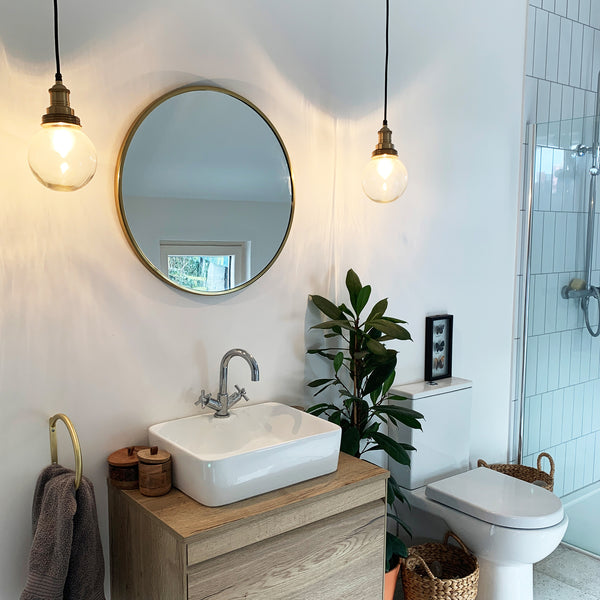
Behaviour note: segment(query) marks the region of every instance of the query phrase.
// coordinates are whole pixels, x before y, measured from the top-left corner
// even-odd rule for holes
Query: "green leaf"
[[[371,291],[371,286],[367,285],[367,286],[361,288],[360,292],[358,294],[356,301],[356,305],[355,309],[358,317],[366,305],[370,297]]]
[[[349,293],[351,304],[354,309],[357,310],[357,301],[358,295],[362,288],[362,285],[359,278],[355,272],[351,269],[347,272],[346,279],[346,286]]]
[[[388,299],[382,299],[375,304],[372,309],[367,320],[367,322],[371,321],[375,319],[383,317],[384,314],[387,309],[388,305]]]
[[[368,339],[366,343],[367,347],[372,353],[383,356],[387,356],[387,350],[384,345],[377,341],[372,339]]]
[[[343,352],[339,351],[336,355],[333,362],[334,369],[336,373],[337,373],[342,365],[344,360],[344,356]]]
[[[354,320],[355,316],[354,314],[343,302],[339,307],[342,312],[347,315],[353,318]]]
[[[378,432],[371,435],[371,436],[378,446],[372,449],[382,449],[394,460],[401,464],[410,465],[410,458],[407,451],[405,450],[404,445],[399,443],[387,435]]]
[[[318,379],[312,381],[307,384],[308,387],[319,387],[328,383],[335,381],[335,379]]]
[[[399,561],[399,558],[404,558],[408,556],[408,551],[404,542],[394,535],[386,531],[386,564],[385,569],[388,573],[391,569],[395,568]]]
[[[339,337],[340,335],[340,333],[336,333],[334,332],[335,333],[330,333],[324,334],[324,338],[328,338]]]
[[[340,450],[343,452],[353,456],[359,457],[360,455],[359,451],[360,439],[360,435],[359,430],[355,427],[349,427],[351,428],[343,429],[342,432]]]
[[[309,298],[317,308],[328,317],[331,319],[336,320],[343,318],[342,311],[337,306],[327,299],[321,296],[317,295],[313,295]]]
[[[387,335],[391,336],[395,339],[404,340],[410,340],[411,338],[410,333],[406,329],[395,323],[393,323],[385,319],[380,318],[368,322],[368,326],[372,327]]]
[[[382,391],[382,395],[385,396],[386,395],[393,384],[395,377],[395,371],[392,371],[389,376],[387,380],[383,383]]]
[[[374,390],[381,387],[395,369],[396,363],[396,358],[394,353],[393,360],[388,361],[377,367],[372,371],[367,380],[363,392],[365,394],[369,394]]]
[[[349,330],[353,330],[353,328],[350,324],[348,320],[336,320],[332,321],[328,321],[321,323],[315,325],[310,328],[313,329],[333,329],[336,327],[340,327]]]
[[[384,320],[391,321],[389,322],[396,323],[400,323],[405,324],[408,322],[403,320],[387,316],[382,316],[381,318]]]
[[[410,428],[422,430],[421,424],[417,419],[424,417],[415,411],[409,411],[417,414],[416,415],[410,414],[404,411],[410,410],[402,407],[398,407],[385,405],[381,405],[373,408],[373,412],[379,415],[382,414],[388,415],[389,417],[399,421]]]
[[[399,415],[405,415],[410,416],[416,419],[423,419],[425,418],[423,414],[419,412],[401,405],[395,404],[380,405],[378,408],[385,409],[389,412],[393,412]],[[388,400],[392,397],[388,396],[387,395],[386,400]]]

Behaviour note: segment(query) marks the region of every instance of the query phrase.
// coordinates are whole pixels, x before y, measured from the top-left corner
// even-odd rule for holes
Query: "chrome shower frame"
[[[537,132],[537,125],[533,123],[528,125],[527,131],[528,133],[526,158],[523,196],[527,203],[526,214],[526,233],[525,259],[522,286],[524,301],[524,306],[521,326],[520,347],[521,359],[520,363],[519,396],[518,406],[519,412],[519,430],[517,454],[517,463],[522,465],[524,440],[524,412],[525,390],[525,376],[527,353],[527,336],[529,317],[529,306],[530,294],[529,277],[531,265],[532,221],[534,186],[534,174]]]

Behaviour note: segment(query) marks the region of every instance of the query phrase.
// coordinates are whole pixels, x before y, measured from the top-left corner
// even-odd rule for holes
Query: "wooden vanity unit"
[[[341,453],[337,472],[232,504],[215,508],[203,506],[176,489],[161,497],[145,497],[136,490],[121,490],[109,485],[111,582],[111,600],[381,600],[383,591],[387,470]]]

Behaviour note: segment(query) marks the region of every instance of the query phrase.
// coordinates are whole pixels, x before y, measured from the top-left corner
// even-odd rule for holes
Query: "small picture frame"
[[[425,381],[432,382],[436,380],[451,377],[452,371],[452,350],[453,316],[446,314],[426,317],[425,350],[425,372],[424,377]]]

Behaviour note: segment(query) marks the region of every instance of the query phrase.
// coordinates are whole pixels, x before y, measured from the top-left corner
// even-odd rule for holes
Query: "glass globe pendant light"
[[[36,177],[44,186],[57,191],[74,191],[86,185],[95,173],[97,161],[95,148],[81,128],[80,121],[69,104],[70,91],[63,85],[60,67],[58,40],[58,13],[57,0],[54,0],[54,27],[56,70],[55,83],[50,89],[50,104],[42,118],[42,127],[31,141],[28,154],[29,166]]]
[[[378,131],[379,142],[372,154],[372,158],[363,171],[362,186],[365,193],[371,200],[381,203],[390,203],[402,195],[406,188],[408,180],[407,170],[398,157],[398,153],[395,149],[391,139],[391,131],[387,125],[387,96],[389,41],[389,0],[386,0],[386,42],[385,65],[384,110],[383,127]]]

